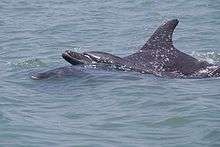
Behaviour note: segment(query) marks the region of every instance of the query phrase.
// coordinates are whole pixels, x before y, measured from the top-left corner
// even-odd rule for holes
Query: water
[[[129,72],[93,71],[91,75],[80,77],[66,77],[40,81],[30,80],[29,75],[33,72],[68,65],[61,57],[61,53],[66,49],[72,49],[80,52],[94,50],[109,52],[116,55],[125,56],[134,52],[143,45],[145,41],[164,20],[178,18],[180,22],[174,34],[174,43],[177,48],[198,58],[216,63],[220,63],[220,9],[220,0],[214,0],[193,1],[183,0],[176,1],[166,0],[162,1],[132,0],[117,1],[85,0],[72,1],[68,0],[10,0],[0,0],[0,146],[23,146],[83,146],[96,147],[109,146],[132,147],[136,146],[169,147],[220,147],[220,83],[219,78],[201,79],[177,79],[159,78],[152,75],[143,75]]]

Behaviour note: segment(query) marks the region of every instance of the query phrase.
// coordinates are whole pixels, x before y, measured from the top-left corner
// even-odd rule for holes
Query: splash
[[[37,59],[30,59],[20,60],[15,63],[10,63],[13,68],[18,69],[28,69],[38,67],[45,67],[46,65],[47,64],[41,61],[42,60],[35,58]]]
[[[200,60],[203,60],[204,62],[204,60],[212,64],[220,64],[220,53],[214,52],[194,52],[193,51],[192,56]]]

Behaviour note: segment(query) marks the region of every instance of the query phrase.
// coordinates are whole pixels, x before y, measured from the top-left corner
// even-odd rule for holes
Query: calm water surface
[[[169,0],[158,1],[138,0],[109,1],[104,0],[0,0],[0,146],[7,147],[32,146],[111,147],[144,147],[148,146],[155,147],[220,147],[220,78],[200,79],[175,79],[159,78],[152,75],[144,75],[126,72],[92,71],[90,75],[81,77],[68,77],[37,81],[29,79],[30,73],[42,70],[46,70],[68,65],[61,57],[61,53],[66,49],[72,49],[80,52],[94,50],[109,52],[117,55],[124,56],[133,53],[144,44],[146,40],[163,21],[170,19],[178,18],[180,22],[173,37],[177,48],[200,59],[220,63],[220,0],[196,0],[192,1],[186,0],[173,1]]]

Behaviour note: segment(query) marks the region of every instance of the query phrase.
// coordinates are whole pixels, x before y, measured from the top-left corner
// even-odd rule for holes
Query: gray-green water
[[[173,1],[169,0],[160,1],[134,0],[112,1],[98,0],[0,0],[0,146],[23,146],[83,146],[105,147],[109,146],[132,147],[142,147],[146,146],[157,147],[220,147],[220,78],[200,79],[175,79],[159,78],[152,75],[143,75],[135,73],[96,71],[91,72],[91,76],[79,77],[68,77],[39,81],[31,80],[28,75],[35,71],[46,70],[68,65],[61,57],[61,53],[66,49],[72,49],[80,52],[94,50],[109,52],[117,55],[124,56],[132,53],[143,45],[145,41],[151,34],[164,20],[178,18],[180,22],[174,34],[174,43],[177,48],[198,58],[212,62],[220,63],[220,0],[196,0],[192,1],[186,0]]]

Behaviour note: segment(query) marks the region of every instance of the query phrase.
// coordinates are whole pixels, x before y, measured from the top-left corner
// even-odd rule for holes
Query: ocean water
[[[75,77],[71,76],[46,80],[33,80],[29,78],[31,73],[61,67],[69,64],[62,59],[61,53],[67,49],[75,50],[80,52],[93,50],[109,52],[120,56],[125,56],[133,53],[141,47],[159,25],[166,20],[178,18],[180,22],[175,31],[173,38],[176,48],[197,58],[214,63],[220,63],[220,0],[180,0],[176,1],[168,0],[159,1],[141,0],[126,0],[120,1],[92,0],[0,0],[0,147],[38,147],[42,146],[89,147],[147,147],[220,147],[220,78],[196,79],[179,79],[161,78],[150,75],[144,75],[132,72],[100,71],[92,71],[91,75]]]

